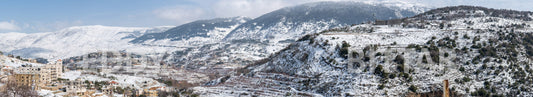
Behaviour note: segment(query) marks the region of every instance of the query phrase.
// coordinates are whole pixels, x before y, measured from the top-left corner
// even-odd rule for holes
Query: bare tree
[[[30,86],[25,85],[21,85],[17,84],[14,80],[9,80],[4,83],[4,84],[0,89],[0,96],[3,97],[37,97],[39,96],[37,92],[38,91],[33,90]]]

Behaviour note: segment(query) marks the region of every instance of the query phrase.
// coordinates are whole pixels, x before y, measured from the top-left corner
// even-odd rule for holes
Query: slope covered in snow
[[[315,33],[329,28],[361,23],[377,19],[382,20],[393,19],[415,15],[418,12],[413,12],[409,10],[397,9],[392,8],[399,8],[392,5],[385,6],[380,3],[368,4],[370,3],[352,2],[344,1],[346,2],[320,2],[304,4],[296,6],[284,8],[268,13],[245,23],[238,27],[225,38],[227,40],[232,40],[249,39],[263,41],[272,41],[275,43],[288,39],[293,40],[300,36],[311,33]],[[422,9],[424,8],[420,7],[418,8]]]
[[[144,34],[149,33],[161,32],[166,30],[171,27],[140,28],[136,27],[115,27],[95,25],[96,26],[84,26],[72,27],[60,30],[61,31],[28,34],[18,33],[1,33],[0,36],[5,38],[0,39],[0,48],[8,53],[25,57],[38,57],[50,59],[51,58],[62,58],[80,55],[91,52],[102,51],[119,51],[119,50],[143,53],[149,53],[156,50],[167,51],[168,48],[162,47],[157,47],[138,45],[127,43],[131,40]]]
[[[194,64],[202,64],[199,66],[208,66],[222,64],[231,66],[248,64],[254,60],[258,60],[284,48],[284,47],[303,35],[313,33],[317,33],[326,29],[371,21],[375,18],[380,20],[401,18],[402,17],[413,16],[418,13],[410,10],[397,9],[392,5],[381,5],[381,3],[373,3],[373,4],[358,2],[316,2],[290,7],[280,9],[263,15],[257,18],[248,21],[240,25],[230,32],[221,42],[207,45],[200,46],[196,48],[173,52],[171,59],[181,65]],[[422,6],[418,8],[424,9]]]
[[[146,34],[135,39],[130,42],[133,43],[137,43],[157,45],[178,46],[196,46],[200,45],[213,43],[218,42],[223,38],[231,31],[241,24],[251,19],[250,18],[244,17],[233,17],[231,18],[219,18],[207,20],[200,20],[178,26],[161,33],[154,33]]]
[[[31,65],[40,66],[44,64],[38,63],[34,63],[26,61],[21,60],[16,58],[8,57],[9,56],[0,55],[0,68],[11,69],[13,69],[21,66],[22,65]]]
[[[439,95],[443,88],[443,80],[449,80],[452,94],[458,96],[529,96],[533,95],[531,88],[533,68],[531,68],[533,39],[533,29],[531,19],[532,12],[523,12],[491,9],[479,7],[465,6],[455,6],[432,10],[414,17],[387,21],[373,24],[366,24],[330,29],[318,34],[311,34],[304,36],[284,49],[266,58],[237,71],[235,75],[224,77],[224,80],[214,80],[214,84],[194,88],[197,93],[204,95],[218,94],[223,95],[239,95],[288,96],[292,95],[307,96],[311,95],[334,96],[396,96],[419,95]]]

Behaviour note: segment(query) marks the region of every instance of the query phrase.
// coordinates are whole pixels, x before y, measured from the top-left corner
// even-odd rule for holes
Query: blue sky
[[[223,17],[246,16],[254,18],[263,14],[283,7],[292,6],[299,4],[320,1],[348,1],[346,0],[0,0],[0,33],[5,32],[20,32],[29,33],[55,31],[72,26],[95,25],[117,26],[140,27],[167,26],[174,26],[200,19],[207,19],[219,17]],[[533,2],[526,0],[397,0],[407,2],[424,4],[424,5],[437,7],[453,5],[475,5],[493,8],[498,8],[511,9],[525,11],[533,11]]]
[[[16,25],[19,27],[14,31],[27,31],[31,32],[50,31],[54,31],[66,27],[84,25],[98,25],[121,26],[146,26],[169,25],[176,24],[164,19],[159,18],[152,12],[164,6],[187,5],[193,5],[195,4],[187,1],[167,1],[163,0],[159,1],[145,2],[149,0],[33,0],[8,0],[0,2],[0,22],[8,22]]]

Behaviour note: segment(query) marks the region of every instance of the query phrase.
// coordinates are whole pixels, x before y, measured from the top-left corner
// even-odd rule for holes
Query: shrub
[[[406,79],[409,78],[409,74],[402,72],[400,72],[399,77],[402,77]]]
[[[470,38],[466,33],[465,35],[464,33],[463,38],[467,39],[471,39]]]
[[[346,48],[352,46],[350,44],[345,41],[342,41],[342,48]]]
[[[344,58],[348,58],[348,55],[347,55],[349,51],[349,49],[347,48],[341,48],[339,52],[339,55]]]
[[[497,56],[496,49],[495,48],[490,46],[485,46],[487,47],[482,48],[479,50],[480,56],[487,57],[487,56],[496,57]]]
[[[470,94],[472,95],[470,96],[475,96],[486,97],[490,96],[490,93],[489,93],[482,88],[481,88],[479,89],[478,89]]]
[[[357,58],[359,55],[357,51],[353,51],[352,53],[352,57],[355,58]]]
[[[399,64],[397,67],[397,70],[400,72],[404,72],[404,65],[403,64]]]
[[[393,61],[397,63],[398,64],[404,64],[405,62],[405,60],[403,56],[401,55],[397,55]]]
[[[415,48],[419,45],[413,44],[407,44],[409,45],[405,48]]]
[[[486,88],[490,88],[490,83],[486,81],[484,83],[484,87]]]
[[[468,77],[463,77],[462,81],[464,82],[468,82],[472,80]]]
[[[408,88],[408,89],[413,92],[416,92],[417,88],[416,86],[412,85]]]
[[[388,73],[385,72],[382,65],[379,65],[375,68],[374,73],[375,74],[383,78],[384,78],[388,77]]]
[[[342,47],[340,48],[339,55],[344,58],[348,58],[348,55],[347,55],[349,52],[349,47],[352,46],[345,41],[342,41]]]
[[[377,52],[375,56],[382,56],[383,54],[381,52]]]
[[[385,86],[383,84],[379,84],[378,87],[379,90],[382,90]]]
[[[439,54],[439,50],[436,46],[432,45],[429,47],[430,55],[430,56],[433,62],[438,63],[439,63],[439,58],[440,60]]]
[[[370,44],[369,46],[364,47],[363,49],[363,53],[365,54],[369,53],[368,52],[371,48]]]
[[[393,79],[397,76],[394,74],[390,74],[389,77],[391,79]]]
[[[428,63],[426,55],[423,55],[422,59],[422,63],[428,64],[426,63]]]
[[[368,56],[364,56],[363,59],[363,61],[368,62],[370,59],[370,57]]]
[[[359,62],[355,62],[351,65],[354,65],[352,67],[355,69],[359,68],[361,65]]]
[[[421,52],[422,51],[422,47],[419,45],[414,44],[410,44],[406,47],[409,48],[415,48],[415,49],[417,52]]]

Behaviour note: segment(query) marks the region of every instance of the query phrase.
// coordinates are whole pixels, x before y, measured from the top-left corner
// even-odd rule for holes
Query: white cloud
[[[399,1],[403,2],[420,4],[426,7],[438,7],[460,5],[473,5],[484,6],[494,8],[508,8],[506,7],[498,6],[503,3],[507,0],[188,0],[189,2],[193,2],[193,5],[177,5],[178,7],[165,8],[156,10],[153,12],[160,18],[170,20],[177,22],[177,24],[181,24],[201,19],[208,19],[218,17],[226,17],[245,16],[255,18],[262,15],[276,10],[282,8],[307,3],[323,1],[355,1],[370,2],[375,1],[379,2],[390,1]],[[524,7],[523,5],[532,4],[530,3],[520,4],[516,4],[516,2],[505,3],[507,4],[516,5],[520,5],[522,6],[515,6],[512,8],[517,8]]]
[[[15,31],[20,29],[21,28],[17,26],[14,22],[15,21],[6,22],[8,21],[2,21],[4,22],[0,22],[0,30]]]
[[[260,16],[269,12],[277,10],[285,7],[294,6],[301,4],[314,2],[325,1],[373,1],[371,0],[219,0],[213,4],[211,8],[212,8],[214,13],[215,13],[216,17],[225,17],[242,16],[246,16],[254,18]],[[374,0],[377,1],[383,1],[381,0]]]
[[[22,23],[18,24],[21,25],[20,28],[19,32],[29,33],[48,32],[57,31],[66,28],[75,26],[79,26],[84,25],[84,22],[80,20],[74,20],[72,21],[58,21],[40,22],[41,21],[27,22]]]
[[[280,0],[220,0],[213,5],[212,9],[216,16],[217,17],[226,17],[241,16],[256,17],[269,12],[272,11],[288,6],[293,5],[293,4],[286,2],[288,1]]]
[[[158,17],[162,19],[171,20],[177,22],[177,24],[181,24],[201,19],[208,19],[218,17],[226,17],[245,16],[254,18],[256,17],[275,10],[285,7],[308,2],[319,1],[324,1],[322,0],[209,0],[205,1],[191,1],[202,5],[200,6],[195,6],[179,5],[175,7],[170,7],[158,9],[154,10],[154,14]]]
[[[206,17],[208,17],[205,9],[190,7],[186,7],[181,6],[177,7],[170,8],[158,9],[153,12],[159,17],[165,19],[172,20],[178,23],[179,24],[190,22],[195,20],[202,19]]]
[[[355,1],[353,0],[192,0],[189,2],[193,2],[199,5],[194,6],[180,5],[176,6],[178,7],[163,8],[155,10],[154,14],[158,17],[163,19],[172,20],[178,23],[176,24],[181,24],[201,19],[208,19],[218,17],[226,17],[245,16],[249,17],[254,18],[275,10],[285,7],[292,6],[305,3],[321,1]]]
[[[225,17],[242,16],[246,16],[254,18],[267,13],[273,11],[286,7],[293,6],[305,3],[315,2],[322,1],[358,1],[356,0],[218,0],[218,2],[214,3],[212,7],[213,12],[215,13],[216,17]]]

